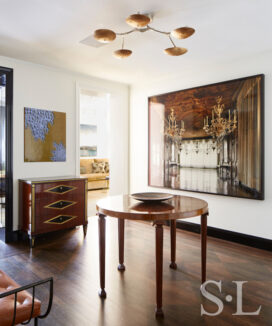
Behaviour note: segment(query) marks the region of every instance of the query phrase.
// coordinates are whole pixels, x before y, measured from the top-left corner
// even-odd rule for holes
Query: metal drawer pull
[[[73,205],[77,204],[78,203],[74,201],[62,200],[58,200],[58,201],[51,203],[45,206],[44,207],[44,208],[59,209],[64,209]]]
[[[57,185],[59,186],[55,186],[49,189],[45,190],[45,192],[48,192],[56,194],[64,194],[66,193],[74,190],[78,188],[77,187],[64,185]]]
[[[56,216],[44,222],[44,223],[49,224],[64,224],[72,220],[73,219],[77,218],[77,216],[63,215],[59,215],[57,216]]]

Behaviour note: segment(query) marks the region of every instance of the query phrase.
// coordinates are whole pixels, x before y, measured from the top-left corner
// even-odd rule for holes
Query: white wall
[[[114,133],[112,137],[111,150],[112,155],[111,174],[111,192],[116,194],[120,193],[127,192],[128,182],[128,103],[129,89],[127,85],[76,74],[47,67],[22,61],[4,57],[0,57],[0,66],[14,68],[13,115],[13,151],[14,201],[14,230],[18,229],[18,179],[32,177],[49,177],[69,175],[74,175],[79,173],[79,129],[77,125],[79,122],[77,112],[77,94],[76,87],[79,82],[91,88],[100,88],[111,95],[111,113],[115,118],[112,119],[110,126],[110,131]],[[61,112],[66,112],[67,122],[67,137],[66,141],[67,151],[67,158],[66,162],[46,163],[24,163],[24,107],[28,107],[60,111]]]
[[[163,79],[151,82],[142,82],[141,85],[137,84],[131,87],[130,104],[130,192],[153,190],[147,186],[148,158],[148,135],[147,112],[148,104],[147,100],[148,96],[219,82],[252,75],[263,73],[265,74],[265,164],[265,201],[260,201],[227,197],[212,195],[175,191],[168,191],[174,193],[196,196],[205,200],[209,203],[210,213],[208,224],[210,226],[265,238],[272,239],[272,175],[271,171],[272,161],[272,148],[271,144],[272,134],[272,91],[272,52],[267,52],[259,55],[246,58],[242,58],[238,61],[228,62],[224,65],[218,65],[215,63],[210,66],[190,66],[182,71],[179,75],[172,76],[167,79]],[[199,218],[187,219],[187,221],[199,223]],[[182,57],[173,60],[182,60]]]

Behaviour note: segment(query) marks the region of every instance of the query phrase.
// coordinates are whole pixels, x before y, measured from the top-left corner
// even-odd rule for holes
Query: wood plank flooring
[[[99,284],[97,218],[93,217],[89,219],[88,235],[84,241],[82,227],[37,238],[35,249],[30,250],[26,243],[7,245],[0,241],[0,267],[21,285],[53,275],[55,282],[53,310],[47,319],[40,321],[39,325],[54,326],[151,326],[155,325],[176,326],[214,325],[218,326],[239,325],[272,325],[272,253],[243,246],[208,237],[207,279],[222,281],[222,293],[218,294],[218,288],[209,286],[211,292],[218,295],[224,302],[225,306],[223,312],[217,317],[200,316],[200,308],[201,302],[207,311],[212,312],[217,311],[217,306],[200,295],[200,235],[177,230],[177,270],[169,269],[170,251],[170,234],[168,226],[164,228],[164,273],[163,305],[165,317],[162,321],[154,319],[155,296],[155,230],[150,224],[126,221],[125,236],[125,260],[126,270],[123,274],[117,271],[118,259],[118,228],[116,219],[107,218],[106,279],[107,300],[102,301],[98,296]],[[236,298],[236,289],[234,281],[248,281],[243,290],[243,311],[255,311],[262,304],[260,316],[233,316],[236,310],[236,299],[229,303],[224,299],[228,293]],[[45,301],[47,295],[45,289],[39,289],[37,296]]]

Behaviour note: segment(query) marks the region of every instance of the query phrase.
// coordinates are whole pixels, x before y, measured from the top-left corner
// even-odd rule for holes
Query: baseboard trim
[[[18,231],[11,231],[6,233],[5,242],[8,243],[13,242],[17,242],[19,238],[18,233]]]
[[[248,235],[241,233],[231,231],[217,228],[208,226],[207,229],[207,234],[208,236],[228,241],[248,246],[269,251],[272,251],[272,240],[267,239],[259,237]],[[176,224],[178,229],[180,229],[195,233],[200,233],[200,225],[194,223],[182,221],[177,220]],[[13,231],[9,233],[9,238],[5,242],[15,242],[22,238],[24,239],[28,238],[21,235],[19,231]]]
[[[217,238],[233,242],[252,247],[265,250],[272,251],[272,240],[267,239],[253,236],[231,231],[226,230],[208,226],[207,231],[207,235],[211,237]],[[200,225],[198,224],[177,220],[177,228],[188,231],[196,233],[200,233]]]

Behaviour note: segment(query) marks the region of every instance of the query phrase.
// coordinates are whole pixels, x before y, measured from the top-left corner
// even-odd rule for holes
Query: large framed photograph
[[[149,186],[215,194],[261,200],[264,199],[264,75],[258,75],[159,95],[149,97],[148,102],[149,132],[149,143],[148,182]]]

